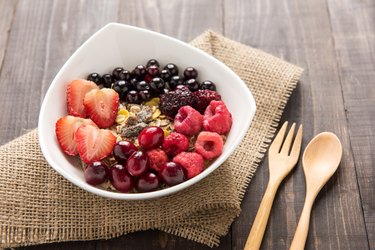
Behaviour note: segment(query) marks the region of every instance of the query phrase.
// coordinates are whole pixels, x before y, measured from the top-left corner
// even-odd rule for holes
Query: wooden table
[[[342,162],[337,173],[320,194],[313,209],[306,249],[375,249],[375,82],[375,0],[228,0],[144,1],[136,0],[80,1],[0,0],[0,145],[36,127],[39,109],[44,95],[52,79],[69,56],[90,36],[108,22],[118,22],[148,28],[188,42],[205,30],[209,28],[221,33],[230,38],[263,50],[305,68],[301,83],[292,96],[282,119],[304,124],[304,146],[316,134],[322,131],[331,131],[337,134],[343,143],[344,153]],[[286,249],[290,245],[303,204],[305,192],[305,182],[301,164],[282,184],[276,198],[261,249]],[[210,248],[185,239],[156,231],[145,231],[131,234],[107,241],[70,242],[32,247],[28,249],[208,249]],[[266,186],[268,168],[265,159],[248,188],[247,194],[242,204],[242,212],[232,225],[230,233],[223,238],[218,249],[242,249]]]

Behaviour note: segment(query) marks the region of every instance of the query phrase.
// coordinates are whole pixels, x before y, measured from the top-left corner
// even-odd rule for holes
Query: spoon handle
[[[275,195],[279,185],[279,183],[274,183],[268,182],[267,188],[263,197],[255,219],[252,226],[250,233],[247,239],[246,246],[245,244],[244,250],[258,250],[260,247],[271,210]]]
[[[290,250],[302,250],[304,249],[308,233],[311,211],[314,200],[315,199],[309,199],[311,198],[307,197],[306,198],[302,212],[295,234],[290,247]]]

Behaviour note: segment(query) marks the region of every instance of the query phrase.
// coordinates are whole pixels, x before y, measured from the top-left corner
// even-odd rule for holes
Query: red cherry
[[[148,192],[155,191],[159,186],[159,179],[157,175],[151,172],[145,172],[136,182],[136,189],[140,192]]]
[[[144,149],[146,150],[150,150],[159,147],[162,143],[164,138],[164,134],[163,130],[159,127],[154,126],[150,126],[143,129],[139,135],[138,138],[139,145]]]
[[[184,169],[180,164],[173,162],[168,162],[164,164],[161,167],[160,175],[162,180],[169,186],[173,186],[181,183],[185,181],[186,179],[186,175],[184,171]]]
[[[108,176],[108,167],[103,162],[99,161],[95,162],[94,162],[88,165],[84,172],[84,176],[87,183],[91,185],[98,185],[106,181]]]
[[[111,183],[118,191],[126,193],[132,190],[134,186],[134,182],[132,177],[130,176],[126,170],[125,166],[120,164],[116,164],[111,167],[109,171],[109,178]]]
[[[129,156],[134,152],[138,150],[138,149],[132,142],[128,141],[124,140],[126,141],[120,141],[115,144],[113,151],[113,155],[116,160],[120,163],[125,163]]]
[[[149,159],[147,155],[147,154],[142,151],[135,151],[128,159],[126,165],[127,171],[128,171],[130,175],[137,177],[142,175],[149,167]]]

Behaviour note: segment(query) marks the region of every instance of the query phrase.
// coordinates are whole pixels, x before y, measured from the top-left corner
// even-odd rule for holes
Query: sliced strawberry
[[[73,156],[78,154],[77,148],[76,137],[76,132],[78,128],[82,125],[86,125],[89,124],[96,127],[96,125],[93,121],[89,119],[85,119],[77,117],[71,116],[66,116],[59,119],[56,124],[55,130],[57,139],[61,147],[66,154]]]
[[[110,155],[114,147],[116,142],[116,138],[114,134],[110,130],[104,129],[100,129],[94,126],[90,125],[85,125],[78,128],[76,133],[76,137],[77,145],[78,152],[82,160],[86,163],[90,163],[101,160]]]
[[[112,89],[106,88],[101,89],[94,89],[87,93],[84,99],[84,104],[86,111],[91,119],[101,128],[107,128],[114,124],[117,113],[119,102],[119,96],[117,92]]]
[[[71,115],[80,117],[85,118],[88,116],[85,110],[83,103],[84,98],[86,94],[87,93],[93,89],[99,89],[99,88],[94,82],[81,79],[77,79],[79,80],[74,80],[69,83],[67,87],[67,106],[68,114]]]

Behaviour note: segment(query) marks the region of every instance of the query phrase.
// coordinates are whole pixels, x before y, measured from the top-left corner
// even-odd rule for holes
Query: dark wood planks
[[[369,244],[370,249],[375,249],[375,193],[374,189],[375,183],[375,125],[375,90],[374,86],[375,70],[375,21],[374,17],[375,13],[375,7],[374,2],[370,0],[354,1],[343,1],[329,0],[328,4],[331,21],[332,32],[335,44],[336,54],[342,88],[349,127],[349,132],[353,154],[357,172],[357,177],[368,234]]]
[[[304,124],[304,147],[316,133],[326,130],[336,132],[342,141],[345,152],[341,165],[336,175],[321,192],[313,209],[309,236],[305,249],[367,249],[368,245],[352,152],[350,148],[350,141],[345,112],[338,66],[335,59],[335,47],[330,26],[330,18],[326,1],[255,1],[226,1],[225,10],[226,15],[225,24],[225,35],[232,38],[263,49],[275,55],[302,66],[306,69],[301,84],[293,96],[291,105],[289,105],[283,120],[295,121]],[[305,184],[302,166],[298,165],[296,170],[282,184],[275,201],[263,243],[262,248],[267,249],[284,249],[289,247],[292,238],[301,212],[305,193]],[[232,227],[233,249],[242,249],[266,186],[268,177],[266,160],[258,170],[254,179],[251,183],[242,205],[243,211]]]
[[[17,5],[17,1],[11,0],[3,0],[5,1],[0,1],[0,72],[2,71],[1,70],[6,49],[8,42],[9,33],[11,28],[15,9]]]

